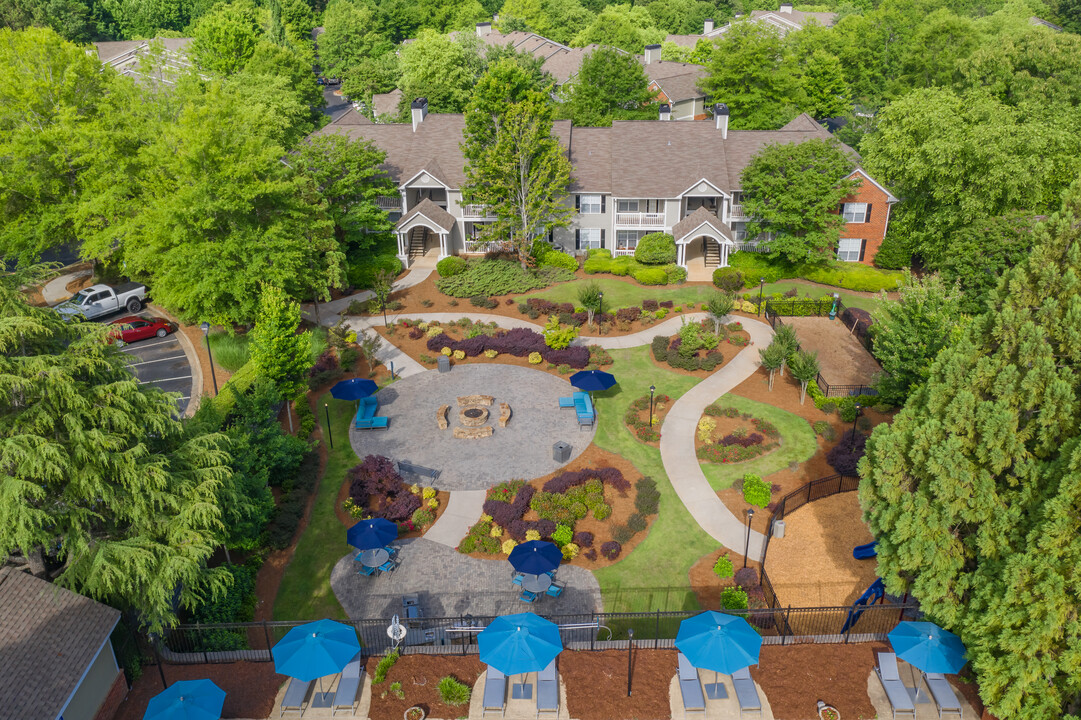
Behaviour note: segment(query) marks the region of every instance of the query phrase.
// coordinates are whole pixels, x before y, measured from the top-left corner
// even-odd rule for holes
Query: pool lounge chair
[[[940,718],[946,714],[955,715],[960,719],[962,716],[962,707],[957,697],[949,683],[943,674],[935,673],[925,673],[924,678],[938,709],[938,713]]]
[[[685,713],[690,712],[700,712],[705,714],[705,700],[697,670],[681,651],[678,655],[678,670],[679,684]]]
[[[355,708],[362,678],[364,673],[362,662],[362,652],[358,652],[343,670],[336,690],[334,694],[331,710],[333,717],[340,710],[347,710],[351,714],[355,714]]]
[[[751,677],[748,666],[731,674],[735,692],[740,708],[740,718],[746,713],[755,712],[762,716],[762,708],[757,689]]]
[[[558,717],[559,707],[559,697],[558,682],[554,659],[538,674],[537,699],[537,718],[542,712],[549,713],[555,713]]]
[[[885,691],[895,720],[898,716],[915,719],[915,706],[908,690],[904,685],[899,676],[895,654],[880,652],[877,656],[878,663],[875,670]]]
[[[505,713],[507,679],[505,675],[494,667],[488,666],[486,676],[483,697],[482,717],[491,712],[498,712],[502,717]]]
[[[283,717],[286,711],[296,711],[301,717],[308,702],[308,695],[313,686],[314,681],[304,681],[294,678],[290,678],[286,691],[281,704],[279,717]]]

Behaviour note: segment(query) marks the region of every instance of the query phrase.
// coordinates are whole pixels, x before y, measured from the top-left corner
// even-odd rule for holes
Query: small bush
[[[764,508],[769,504],[771,496],[771,485],[763,481],[760,476],[752,474],[746,474],[743,480],[743,492],[744,500],[749,504]]]
[[[827,454],[827,462],[841,475],[853,477],[858,476],[858,463],[865,453],[867,436],[850,430],[843,433],[841,441]]]
[[[669,264],[664,267],[667,278],[667,284],[672,285],[681,284],[687,280],[687,270],[675,264]]]
[[[498,302],[484,295],[470,297],[470,303],[475,307],[489,309],[493,309],[498,306]]]
[[[373,674],[372,683],[377,684],[384,682],[390,669],[392,668],[399,658],[398,650],[394,650],[379,661]]]
[[[642,268],[633,274],[634,279],[642,285],[650,286],[663,285],[667,284],[668,276],[663,268]]]
[[[614,560],[618,557],[622,550],[622,544],[615,541],[610,541],[603,544],[600,549],[601,555],[609,560]]]
[[[450,277],[442,277],[436,283],[438,289],[446,295],[457,298],[469,298],[480,295],[488,296],[523,293],[544,288],[553,283],[571,280],[575,277],[570,270],[553,267],[544,267],[533,270],[523,270],[518,263],[506,260],[494,259],[486,259],[481,261],[468,264],[464,272]]]
[[[581,531],[583,532],[578,532],[573,535],[572,542],[582,548],[590,548],[593,546],[594,538],[594,534],[587,531]]]
[[[436,271],[441,278],[453,277],[462,273],[467,269],[467,262],[464,258],[457,256],[448,256],[439,261],[436,266]]]
[[[845,397],[840,404],[840,417],[843,422],[850,423],[855,421],[858,413],[855,401],[849,397]]]
[[[740,271],[730,267],[714,269],[712,280],[715,286],[724,291],[735,292],[742,289],[744,284],[744,276]]]
[[[635,533],[626,525],[618,525],[613,530],[612,535],[615,541],[621,544],[624,544],[630,541],[633,537]]]
[[[467,685],[450,676],[446,676],[441,679],[438,686],[439,694],[442,701],[447,704],[453,706],[459,706],[467,704],[470,700],[471,692],[471,688]]]
[[[677,249],[672,235],[657,232],[647,234],[639,240],[634,253],[635,260],[645,265],[667,265],[675,262],[677,255]]]
[[[552,535],[552,541],[557,545],[561,547],[573,541],[573,528],[566,525],[557,524],[556,530]]]
[[[528,357],[528,363],[536,365],[541,363],[543,359],[540,352],[531,352]]]
[[[730,587],[724,589],[721,594],[721,608],[728,610],[744,610],[748,608],[748,594],[742,589],[738,587]]]
[[[568,561],[572,560],[578,555],[580,550],[579,546],[573,543],[568,543],[560,547],[563,555],[563,559]]]
[[[833,441],[836,437],[836,433],[833,427],[829,422],[822,420],[813,423],[813,429],[816,434],[822,437],[827,441]]]
[[[643,532],[648,526],[648,522],[642,514],[636,512],[630,515],[627,520],[627,527],[634,533]]]
[[[729,558],[727,554],[720,556],[713,567],[714,574],[721,578],[725,578],[732,577],[734,571],[732,562]]]
[[[550,249],[537,259],[540,266],[547,266],[565,269],[573,272],[578,269],[578,262],[576,258],[569,254],[552,249]]]
[[[826,414],[831,414],[837,410],[837,404],[831,401],[828,401],[823,403],[820,409]]]

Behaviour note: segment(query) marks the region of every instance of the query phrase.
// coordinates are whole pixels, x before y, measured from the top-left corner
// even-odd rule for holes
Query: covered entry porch
[[[409,267],[416,261],[422,258],[438,261],[451,253],[451,235],[456,223],[452,215],[429,199],[424,199],[402,217],[396,225],[398,257],[405,267]]]
[[[677,249],[677,264],[688,270],[688,279],[692,281],[708,281],[712,279],[712,271],[718,267],[727,267],[729,255],[735,251],[735,242],[730,228],[705,208],[700,208],[673,227],[673,236]]]

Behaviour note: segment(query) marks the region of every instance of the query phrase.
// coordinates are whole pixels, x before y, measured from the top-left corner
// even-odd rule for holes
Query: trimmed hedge
[[[736,252],[729,257],[729,266],[743,272],[745,287],[754,287],[762,277],[768,284],[790,278],[802,278],[809,281],[855,291],[877,292],[881,290],[895,290],[902,281],[902,272],[884,270],[858,263],[831,261],[815,264],[805,264],[792,265],[781,259],[770,260],[766,253]]]
[[[656,232],[645,235],[638,242],[635,250],[634,257],[638,262],[649,265],[663,265],[675,263],[677,255],[676,246],[672,235],[665,233]]]
[[[396,275],[400,274],[403,270],[402,262],[393,254],[382,254],[373,256],[353,256],[347,260],[346,277],[350,286],[357,289],[364,289],[369,288],[373,285],[376,274],[380,271],[388,271]]]
[[[633,275],[634,279],[639,283],[643,285],[664,285],[668,283],[668,278],[667,274],[663,268],[643,268],[636,271]]]
[[[257,375],[255,365],[249,361],[231,376],[230,380],[222,386],[218,395],[212,398],[204,398],[203,402],[214,406],[216,412],[220,413],[220,417],[226,417],[232,410],[238,397],[248,392]]]
[[[436,270],[441,278],[451,277],[463,273],[467,268],[467,262],[464,258],[457,256],[448,256],[439,261],[436,266]]]
[[[744,282],[744,275],[733,267],[715,268],[712,278],[713,284],[720,289],[726,291],[735,292],[743,288]]]
[[[539,267],[553,267],[565,269],[573,272],[578,270],[578,261],[574,256],[548,247],[547,251],[539,255],[537,259]]]
[[[477,262],[469,263],[465,271],[451,277],[444,277],[436,282],[437,288],[446,295],[458,298],[464,298],[522,293],[542,289],[554,283],[573,280],[575,275],[567,269],[554,267],[541,267],[535,271],[523,270],[517,262],[498,259],[487,259]]]

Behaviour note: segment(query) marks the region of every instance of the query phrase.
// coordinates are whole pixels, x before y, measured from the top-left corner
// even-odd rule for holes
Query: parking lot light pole
[[[758,316],[762,316],[762,308],[763,294],[765,278],[760,278],[760,294],[758,306]]]
[[[215,397],[218,393],[218,387],[216,381],[216,377],[209,339],[210,324],[207,321],[202,322],[200,327],[205,337],[209,361],[212,377],[215,395]]]
[[[747,528],[745,546],[743,569],[747,567],[747,555],[749,551],[749,537],[751,529],[751,523],[754,513],[754,508],[747,508]]]

